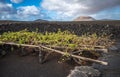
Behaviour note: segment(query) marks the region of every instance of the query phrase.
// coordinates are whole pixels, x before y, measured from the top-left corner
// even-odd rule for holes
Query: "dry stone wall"
[[[113,34],[113,37],[118,38],[120,37],[120,21],[93,21],[89,22],[91,21],[88,21],[84,22],[13,22],[1,23],[0,21],[0,33],[2,34],[4,32],[13,31],[17,31],[25,29],[28,29],[30,31],[36,31],[37,28],[40,31],[38,32],[43,32],[43,33],[47,31],[50,32],[55,32],[59,29],[63,30],[61,31],[68,30],[75,33],[75,34],[79,35],[87,33],[95,33],[99,34],[99,35],[104,33],[109,34]]]

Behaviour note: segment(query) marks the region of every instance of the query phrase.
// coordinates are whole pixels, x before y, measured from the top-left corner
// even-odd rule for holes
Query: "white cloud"
[[[62,14],[70,16],[76,13],[78,9],[80,11],[79,9],[85,10],[89,8],[85,6],[84,5],[79,3],[75,0],[72,1],[72,0],[67,1],[69,0],[60,0],[62,1],[58,0],[44,0],[42,4],[42,7],[48,10],[58,11],[57,12],[59,13],[57,14]]]
[[[4,0],[0,0],[0,20],[24,20],[28,21],[29,20],[44,19],[50,19],[48,16],[43,13],[42,14],[42,9],[39,8],[34,5],[28,6],[21,6],[17,8],[14,7],[13,4],[9,3]],[[13,1],[17,1],[19,0],[15,0]]]
[[[33,5],[31,6],[29,6],[19,7],[17,11],[17,14],[23,17],[27,17],[31,15],[34,16],[39,15],[40,14],[40,10],[36,7]]]
[[[12,4],[6,4],[0,3],[0,8],[8,7],[12,8]]]
[[[34,5],[30,6],[21,6],[17,8],[14,8],[12,4],[7,3],[3,2],[0,2],[0,20],[12,20],[10,19],[15,20],[26,20],[24,21],[32,20],[41,19],[45,19],[49,18],[49,17],[42,13],[40,8],[38,8],[35,6]]]
[[[36,7],[37,6],[31,5],[33,6],[22,6],[17,8],[17,13],[16,18],[22,20],[28,21],[29,20],[43,19],[47,19],[49,17],[47,16],[46,15],[42,13],[41,9]]]
[[[31,20],[37,18],[37,17],[42,17],[40,16],[41,15],[40,10],[37,7],[34,6],[25,6],[23,7],[23,6],[16,9],[14,9],[14,7],[12,6],[12,4],[8,4],[8,3],[0,3],[0,19],[18,19],[18,20]],[[40,14],[40,15],[39,14]]]
[[[14,10],[12,4],[4,3],[0,3],[0,14],[7,13],[12,13]]]
[[[11,0],[11,2],[16,3],[20,3],[24,1],[22,0]]]
[[[7,15],[3,15],[2,14],[1,19],[5,20],[3,19],[8,19],[12,17],[8,14]]]
[[[73,17],[81,15],[90,15],[95,14],[106,9],[111,8],[117,6],[119,6],[120,4],[120,0],[101,0],[103,1],[99,0],[43,0],[41,4],[42,4],[41,6],[45,9],[49,11],[56,11],[57,13],[57,15],[59,15],[63,17]]]
[[[12,4],[7,3],[3,1],[0,1],[0,19],[8,19],[13,18],[13,17],[16,13],[16,11],[13,6]]]

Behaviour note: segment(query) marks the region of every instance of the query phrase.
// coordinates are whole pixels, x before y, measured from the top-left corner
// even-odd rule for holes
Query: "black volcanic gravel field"
[[[104,54],[103,57],[100,58],[100,60],[106,61],[110,64],[107,66],[105,66],[97,64],[93,64],[93,67],[97,69],[101,72],[101,76],[99,77],[120,77],[120,25],[120,21],[94,21],[88,22],[90,21],[84,22],[25,22],[7,21],[0,21],[0,34],[2,34],[4,32],[13,31],[17,31],[22,30],[27,28],[30,31],[35,31],[37,27],[39,30],[39,32],[43,32],[44,33],[45,31],[56,32],[58,29],[65,30],[73,31],[75,34],[80,35],[86,32],[93,33],[95,32],[99,34],[103,33],[112,34],[113,34],[113,38],[118,39],[119,41],[116,46],[118,49],[115,51],[111,51],[107,54]],[[69,62],[70,63],[58,63],[58,61],[60,57],[60,55],[53,54],[52,56],[49,56],[49,58],[47,62],[43,64],[38,63],[38,54],[37,56],[33,55],[29,55],[22,57],[18,55],[15,53],[10,53],[3,57],[0,57],[0,77],[66,77],[70,72],[70,70],[74,69],[74,65]]]
[[[73,69],[73,66],[69,65],[71,64],[63,63],[58,63],[59,57],[58,59],[58,55],[55,56],[55,55],[51,57],[49,57],[49,59],[46,63],[42,64],[38,63],[38,57],[36,56],[30,55],[22,57],[19,56],[15,54],[10,54],[4,57],[5,58],[0,58],[0,77],[65,77],[69,74],[71,69]]]

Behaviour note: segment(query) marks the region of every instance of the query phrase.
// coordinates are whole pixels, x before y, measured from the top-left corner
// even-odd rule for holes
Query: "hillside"
[[[48,20],[38,19],[36,20],[34,21],[36,22],[46,22]]]
[[[79,17],[78,17],[72,21],[94,21],[95,19],[89,16],[81,16]]]

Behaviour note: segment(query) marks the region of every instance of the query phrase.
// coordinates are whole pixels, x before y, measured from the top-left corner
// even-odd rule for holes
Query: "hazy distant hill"
[[[36,20],[34,21],[36,22],[46,22],[48,20],[38,19]]]
[[[89,16],[81,16],[79,17],[78,17],[72,21],[94,21],[95,19]]]
[[[103,21],[111,21],[115,19],[113,19],[100,19]]]

